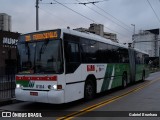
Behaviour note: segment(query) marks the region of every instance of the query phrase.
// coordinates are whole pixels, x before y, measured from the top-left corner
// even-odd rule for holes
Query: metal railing
[[[13,75],[0,75],[0,101],[3,101],[15,98],[15,85],[16,87],[15,82],[15,75],[11,74]]]

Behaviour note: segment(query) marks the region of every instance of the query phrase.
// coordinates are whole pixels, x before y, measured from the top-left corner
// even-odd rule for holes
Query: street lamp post
[[[134,48],[134,42],[135,42],[134,38],[135,32],[135,24],[131,24],[134,28],[133,35],[132,36],[133,46]]]

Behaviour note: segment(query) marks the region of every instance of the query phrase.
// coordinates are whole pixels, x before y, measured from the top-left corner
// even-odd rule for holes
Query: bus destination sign
[[[45,32],[36,33],[25,35],[25,39],[26,43],[28,41],[34,40],[38,40],[51,39],[57,39],[58,37],[58,32],[56,31],[49,31]]]

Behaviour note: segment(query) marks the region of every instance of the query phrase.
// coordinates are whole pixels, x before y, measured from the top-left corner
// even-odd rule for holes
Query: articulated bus
[[[86,100],[94,98],[96,94],[105,91],[115,88],[120,86],[125,87],[130,84],[140,80],[144,80],[148,73],[148,54],[139,50],[131,48],[121,44],[113,42],[109,40],[94,34],[90,33],[84,33],[73,30],[67,29],[54,29],[56,30],[51,30],[35,32],[26,34],[20,36],[17,46],[18,50],[18,72],[16,76],[16,89],[15,91],[17,100],[28,101],[57,104],[66,103],[80,99],[85,98]]]

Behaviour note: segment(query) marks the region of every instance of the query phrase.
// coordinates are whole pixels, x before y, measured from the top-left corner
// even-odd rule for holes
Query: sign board
[[[3,47],[16,47],[17,45],[18,39],[9,38],[5,37],[3,37]]]
[[[44,31],[31,33],[27,34],[21,35],[19,40],[21,41],[19,42],[26,42],[35,41],[39,41],[49,39],[59,39],[60,37],[60,30],[50,30],[48,31]]]

